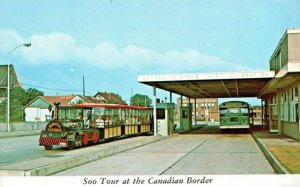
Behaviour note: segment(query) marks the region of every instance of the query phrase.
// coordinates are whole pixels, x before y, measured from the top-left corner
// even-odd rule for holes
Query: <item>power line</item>
[[[74,92],[82,92],[82,90],[68,90],[55,88],[51,88],[40,86],[33,85],[24,83],[20,83],[20,84],[33,87],[35,88],[39,88],[49,90],[59,91]]]

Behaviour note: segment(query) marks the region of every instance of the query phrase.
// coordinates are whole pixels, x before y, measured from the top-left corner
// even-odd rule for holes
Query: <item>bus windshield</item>
[[[239,108],[229,108],[228,111],[229,109],[229,113],[231,113],[238,114],[239,112]]]

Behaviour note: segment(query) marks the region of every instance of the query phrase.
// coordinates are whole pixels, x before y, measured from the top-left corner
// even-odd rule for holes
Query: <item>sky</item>
[[[126,102],[135,93],[145,94],[152,97],[152,88],[137,82],[137,75],[176,73],[200,73],[269,70],[269,59],[287,28],[300,28],[300,0],[171,0],[76,0],[0,0],[0,64],[8,64],[8,53],[20,44],[30,42],[32,47],[19,47],[10,55],[10,62],[14,67],[24,88],[32,87],[41,90],[47,95],[59,95],[82,94],[82,80],[84,75],[86,95],[95,95],[98,91],[119,93]],[[169,94],[159,89],[158,96],[162,99]]]

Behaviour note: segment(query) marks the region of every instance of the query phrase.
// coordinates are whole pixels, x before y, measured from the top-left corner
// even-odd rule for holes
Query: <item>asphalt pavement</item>
[[[282,164],[282,158],[276,157],[276,155],[273,155],[271,151],[269,150],[270,146],[278,145],[278,147],[283,149],[286,146],[299,146],[300,148],[300,142],[286,136],[277,134],[271,133],[267,131],[261,131],[257,132],[252,132],[252,135],[254,139],[269,161],[275,171],[280,174],[288,174],[293,173]],[[27,131],[5,132],[0,132],[0,138],[11,138],[23,136],[27,136],[36,135],[40,133],[40,130],[34,130],[32,131]],[[153,141],[159,141],[159,139],[152,140],[146,143],[147,144]],[[14,173],[13,172],[8,175],[14,175]],[[206,132],[209,134],[209,131]],[[211,134],[215,134],[215,132]]]

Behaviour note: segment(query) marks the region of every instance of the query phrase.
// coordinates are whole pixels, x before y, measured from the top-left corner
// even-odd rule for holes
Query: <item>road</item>
[[[274,171],[255,142],[250,134],[240,133],[231,133],[233,132],[223,133],[219,132],[218,128],[204,128],[188,133],[175,135],[169,138],[133,149],[80,166],[56,173],[57,176],[89,175],[188,175],[215,174],[272,174]],[[24,161],[37,164],[39,158],[60,159],[72,158],[82,152],[87,153],[96,150],[103,149],[111,144],[112,146],[123,141],[114,142],[103,144],[96,146],[87,147],[72,151],[68,151],[62,148],[57,148],[48,152],[42,147],[38,145],[39,135],[29,136],[0,139],[0,166],[7,166],[13,163],[17,163]]]
[[[25,160],[28,160],[42,157],[47,156],[61,152],[65,151],[67,150],[61,149],[56,149],[50,152],[45,150],[44,147],[38,145],[39,141],[39,135],[35,135],[33,136],[29,136],[10,138],[6,138],[0,139],[0,166]]]
[[[170,138],[121,153],[93,162],[63,171],[55,174],[57,176],[79,176],[102,175],[190,175],[213,174],[273,174],[274,171],[255,142],[250,134],[203,134],[203,130],[200,134],[194,132],[191,134],[184,134],[176,135]]]

